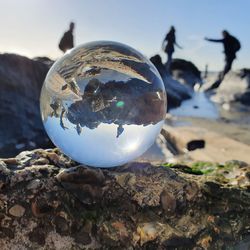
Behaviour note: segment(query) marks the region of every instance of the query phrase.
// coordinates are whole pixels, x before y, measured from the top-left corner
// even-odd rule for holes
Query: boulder
[[[50,145],[49,141],[44,131],[40,115],[39,104],[40,90],[46,75],[49,68],[49,65],[37,60],[32,60],[25,57],[13,54],[0,54],[0,156],[13,156],[25,149],[30,149],[38,147],[44,147]]]
[[[163,80],[167,94],[167,99],[168,109],[169,109],[180,106],[181,102],[184,100],[191,98],[193,93],[193,88],[188,85],[182,84],[177,80],[175,80],[172,76],[167,73],[165,65],[162,62],[162,58],[158,55],[156,55],[150,58],[151,62],[155,65],[161,76]]]
[[[167,94],[167,99],[168,109],[170,109],[181,105],[182,101],[186,100],[192,97],[193,93],[193,90],[189,86],[182,84],[178,81],[172,78],[171,76],[167,75],[163,77],[163,79],[164,83]]]
[[[199,70],[192,62],[181,59],[173,59],[171,64],[170,67],[171,74],[173,77],[175,79],[182,83],[187,85],[193,88],[195,84],[202,84],[201,73]]]

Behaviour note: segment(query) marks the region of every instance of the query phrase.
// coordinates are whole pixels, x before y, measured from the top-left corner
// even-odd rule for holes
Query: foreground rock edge
[[[0,233],[0,241],[1,249],[124,249],[132,248],[137,249],[191,249],[198,247],[205,249],[220,249],[226,246],[232,246],[249,237],[249,230],[250,221],[248,212],[250,207],[249,176],[249,166],[236,162],[232,163],[235,169],[244,169],[245,184],[240,186],[238,182],[225,182],[216,175],[198,175],[192,172],[188,173],[187,168],[175,166],[154,166],[149,163],[132,163],[118,168],[101,170],[80,165],[70,160],[56,149],[50,150],[37,149],[33,151],[25,151],[14,158],[0,160],[0,220],[1,224]]]

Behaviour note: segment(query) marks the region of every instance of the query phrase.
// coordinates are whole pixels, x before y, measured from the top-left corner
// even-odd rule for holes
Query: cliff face
[[[28,59],[28,58],[12,54],[1,54],[0,57],[0,156],[12,156],[23,150],[39,147],[47,146],[49,141],[44,131],[40,115],[39,105],[40,91],[47,72],[49,68],[48,64],[39,61],[39,59],[35,60]]]
[[[149,163],[132,163],[118,168],[106,169],[89,168],[72,161],[55,149],[53,150],[37,150],[23,152],[15,158],[5,159],[0,159],[0,242],[1,250],[18,249],[45,249],[49,250],[84,249],[209,249],[223,249],[234,246],[241,241],[239,249],[246,249],[248,243],[243,241],[249,234],[249,211],[250,207],[249,192],[249,166],[242,162],[232,161],[223,166],[219,165],[198,164],[191,166],[167,164],[160,166],[155,166]]]

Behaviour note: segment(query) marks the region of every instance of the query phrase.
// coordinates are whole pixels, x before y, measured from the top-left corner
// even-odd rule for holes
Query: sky
[[[226,29],[241,41],[242,47],[233,66],[234,69],[250,67],[250,37],[249,27],[250,19],[249,11],[250,7],[250,1],[246,0],[130,0],[0,0],[0,53],[16,53],[30,57],[45,56],[55,59],[62,55],[58,48],[58,43],[63,34],[67,30],[70,21],[77,23],[74,34],[76,46],[89,41],[104,40],[117,41],[129,45],[149,57],[159,52],[165,62],[166,56],[161,50],[162,42],[171,25],[175,25],[177,42],[182,46],[182,50],[177,48],[174,57],[192,61],[200,70],[204,70],[207,63],[209,70],[217,71],[223,68],[224,60],[223,49],[221,44],[204,41],[204,37],[215,38],[221,38],[221,30]]]

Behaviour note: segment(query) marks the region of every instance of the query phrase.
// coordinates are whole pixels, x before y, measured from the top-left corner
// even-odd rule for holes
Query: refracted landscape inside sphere
[[[52,66],[44,82],[41,95],[41,110],[43,122],[46,130],[53,143],[61,149],[64,153],[78,162],[97,167],[110,167],[120,165],[130,161],[144,153],[153,143],[163,124],[166,111],[166,95],[164,86],[158,72],[148,59],[132,48],[116,42],[101,42],[87,43],[68,52]]]

